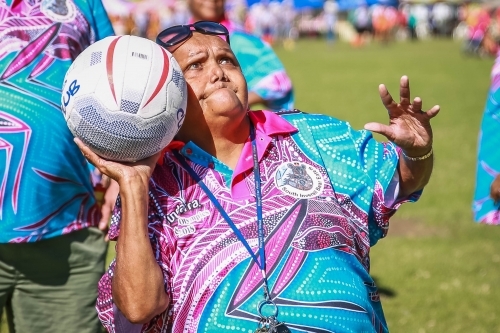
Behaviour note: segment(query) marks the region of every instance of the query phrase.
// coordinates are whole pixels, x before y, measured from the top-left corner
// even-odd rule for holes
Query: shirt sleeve
[[[386,236],[389,226],[389,220],[403,203],[410,202],[414,202],[418,200],[422,191],[415,192],[405,197],[399,197],[399,174],[397,169],[401,152],[401,149],[391,142],[377,142],[373,137],[371,132],[365,130],[357,131],[349,127],[350,135],[358,152],[358,157],[370,181],[373,192],[369,214],[369,227],[370,245],[376,244],[379,239]]]
[[[367,223],[370,245],[374,245],[381,238],[387,234],[390,218],[403,203],[415,201],[419,198],[421,191],[412,194],[404,198],[398,197],[399,179],[398,169],[400,150],[396,145],[390,142],[377,142],[369,131],[353,129],[350,124],[324,115],[303,114],[301,115],[289,116],[292,124],[299,130],[298,135],[306,144],[301,145],[301,149],[317,163],[324,165],[335,191],[349,197],[353,204],[367,214]]]
[[[108,332],[121,332],[116,329],[118,324],[122,327],[127,327],[127,332],[143,331],[147,326],[142,326],[139,330],[137,326],[129,323],[114,303],[112,293],[112,281],[116,265],[116,259],[114,259],[98,284],[98,296],[96,306],[99,319]],[[156,260],[163,273],[165,292],[171,295],[170,284],[171,273],[169,267],[171,251],[166,250],[165,247],[172,242],[168,240],[168,236],[164,234],[163,226],[163,222],[152,199],[150,199],[148,214],[148,231],[152,249]],[[121,217],[121,200],[118,196],[112,217],[109,235],[111,240],[117,240],[119,235],[119,228]],[[164,316],[164,313],[157,316]],[[155,317],[152,322],[156,321]]]

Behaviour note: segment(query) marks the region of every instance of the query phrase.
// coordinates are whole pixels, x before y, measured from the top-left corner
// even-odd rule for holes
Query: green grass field
[[[436,161],[433,176],[420,201],[403,207],[393,218],[388,237],[372,248],[372,272],[381,290],[383,305],[391,332],[500,332],[500,285],[500,228],[475,224],[472,220],[471,203],[475,178],[475,162],[477,135],[488,88],[492,61],[462,57],[459,44],[449,41],[438,40],[412,44],[394,44],[386,47],[375,44],[362,49],[353,49],[343,43],[330,48],[322,41],[310,41],[299,42],[294,51],[277,50],[292,78],[296,89],[297,107],[303,111],[325,113],[351,122],[354,127],[361,128],[368,121],[386,122],[386,112],[379,99],[377,85],[384,82],[394,97],[398,97],[399,77],[409,75],[413,96],[423,97],[424,109],[436,104],[441,105],[441,114],[433,121]]]
[[[322,40],[305,40],[297,43],[294,51],[276,48],[294,82],[298,109],[308,112],[328,114],[349,121],[356,128],[362,128],[363,124],[370,121],[386,122],[386,112],[379,99],[377,86],[383,82],[397,98],[399,78],[403,75],[409,75],[413,95],[422,97],[425,109],[440,103],[442,112],[434,121],[436,163],[432,179],[419,203],[405,206],[393,218],[388,237],[380,241],[372,250],[372,273],[381,291],[383,304],[390,330],[394,332],[438,333],[449,332],[500,332],[500,227],[478,225],[472,222],[471,202],[474,185],[475,161],[477,135],[487,92],[492,61],[462,57],[459,44],[449,41],[438,40],[412,44],[406,43],[381,46],[376,44],[360,49],[354,49],[342,43],[329,48]],[[6,326],[0,326],[0,333],[7,333]]]

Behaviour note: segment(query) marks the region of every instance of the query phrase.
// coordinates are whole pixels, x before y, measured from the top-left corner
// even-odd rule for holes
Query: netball
[[[108,37],[93,44],[79,55],[67,72],[64,80],[61,99],[61,106],[68,126],[73,135],[81,140],[94,152],[104,158],[115,161],[130,162],[139,160],[155,154],[169,144],[183,123],[187,100],[186,84],[179,65],[169,52],[148,39],[127,35]]]

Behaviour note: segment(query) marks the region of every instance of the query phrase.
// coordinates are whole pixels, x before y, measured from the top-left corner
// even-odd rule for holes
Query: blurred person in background
[[[500,121],[500,54],[499,54],[492,69],[490,90],[489,90],[478,139],[478,156],[476,170],[476,184],[473,204],[474,220],[481,223],[498,225],[500,222]]]
[[[132,15],[135,26],[133,30],[133,34],[139,36],[144,37],[147,35],[148,25],[149,23],[148,14],[146,11],[140,10],[135,9]]]
[[[0,166],[0,218],[0,308],[6,307],[7,322],[10,333],[54,333],[58,332],[95,333],[101,331],[94,306],[97,295],[97,282],[103,273],[107,248],[103,231],[107,231],[109,214],[101,214],[100,207],[94,191],[92,178],[100,179],[98,173],[91,174],[89,165],[75,144],[60,108],[63,79],[73,60],[88,46],[98,40],[113,34],[112,27],[100,0],[68,0],[64,1],[6,0],[0,2],[0,65],[2,69],[0,79]],[[79,87],[76,81],[63,98],[68,100]],[[92,61],[105,61],[99,54],[95,54]]]
[[[231,47],[237,58],[248,84],[249,95],[248,99],[250,108],[260,104],[271,110],[293,109],[294,97],[292,83],[283,65],[271,47],[257,37],[244,32],[243,28],[228,19],[225,12],[225,0],[188,0],[187,3],[192,16],[190,23],[201,21],[214,21],[222,24],[229,30],[230,34]]]
[[[371,247],[387,233],[390,218],[404,202],[417,200],[431,173],[433,164],[431,119],[439,113],[437,105],[424,113],[421,98],[411,99],[408,77],[400,79],[400,102],[395,102],[383,84],[378,89],[390,125],[369,122],[362,131],[355,130],[346,122],[320,114],[307,114],[296,110],[278,112],[248,111],[246,82],[236,59],[227,42],[229,33],[219,24],[204,22],[202,27],[172,27],[161,33],[156,42],[172,52],[181,67],[188,86],[186,119],[174,140],[163,152],[133,164],[124,164],[103,160],[79,143],[86,157],[102,171],[120,184],[120,197],[113,215],[110,236],[117,241],[117,256],[100,282],[97,307],[101,321],[110,332],[254,332],[266,315],[262,305],[275,309],[277,319],[296,332],[388,332],[377,288],[369,273]],[[381,144],[374,140],[369,130],[386,136],[390,141]]]
[[[336,27],[338,11],[338,5],[335,1],[331,0],[326,0],[323,7],[327,32],[326,33],[327,43],[331,44],[335,42],[336,32]]]
[[[433,28],[435,34],[439,36],[450,36],[453,30],[454,19],[455,13],[453,8],[451,5],[444,3],[437,3],[433,5],[431,13],[431,20]]]
[[[491,19],[489,31],[489,34],[493,42],[498,46],[500,43],[500,7],[497,7],[492,9]]]
[[[373,24],[374,38],[379,41],[383,44],[389,43],[392,38],[393,31],[398,19],[397,10],[393,7],[378,5],[374,5],[376,6],[372,6],[372,20]]]
[[[189,10],[185,2],[183,1],[176,1],[174,4],[173,8],[174,12],[174,22],[172,22],[176,25],[184,24],[185,23],[189,20],[190,16]]]
[[[464,46],[464,52],[471,53],[477,55],[481,55],[484,51],[484,41],[488,31],[490,23],[490,17],[488,11],[484,8],[480,6],[476,5],[472,5],[468,7],[466,22],[468,27],[467,41]]]
[[[352,20],[353,18],[353,24],[355,29],[357,33],[357,38],[353,42],[353,46],[360,46],[364,45],[367,41],[372,30],[372,21],[369,9],[367,5],[363,5],[354,10]]]
[[[161,24],[160,13],[156,10],[155,10],[148,11],[148,21],[146,33],[146,38],[153,40],[160,31]]]
[[[410,9],[408,11],[407,25],[409,32],[411,41],[415,41],[418,40],[417,29],[417,25],[418,21],[416,16],[414,12],[411,10],[411,6]]]
[[[282,5],[283,14],[282,12],[283,22],[283,46],[288,50],[292,50],[295,46],[295,41],[297,38],[297,30],[294,25],[295,19],[297,15],[296,9],[295,11],[293,0],[283,0]]]
[[[428,38],[430,35],[430,29],[429,25],[430,17],[430,10],[427,5],[423,4],[414,4],[411,8],[412,15],[414,15],[416,19],[416,24],[415,28],[418,39],[422,40]]]

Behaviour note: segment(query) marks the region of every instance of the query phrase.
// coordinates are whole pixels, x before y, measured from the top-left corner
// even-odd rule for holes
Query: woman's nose
[[[223,69],[222,68],[219,64],[214,64],[211,69],[211,83],[213,83],[219,80],[226,80],[226,76]]]

